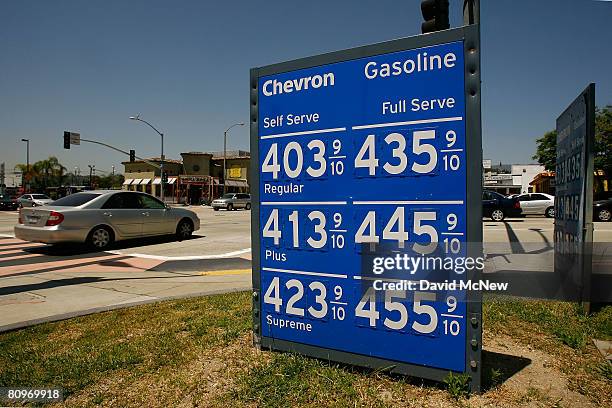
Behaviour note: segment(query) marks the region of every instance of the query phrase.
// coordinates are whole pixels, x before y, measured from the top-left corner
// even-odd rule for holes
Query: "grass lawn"
[[[593,346],[591,338],[612,340],[612,306],[587,317],[583,316],[575,305],[564,303],[487,299],[484,305],[484,380],[487,390],[481,395],[463,396],[464,384],[461,378],[450,378],[446,385],[338,365],[294,355],[255,350],[251,344],[250,294],[245,292],[151,304],[46,324],[0,335],[0,386],[61,386],[65,391],[65,406],[145,406],[149,407],[186,406],[264,406],[269,407],[306,406],[544,406],[612,406],[612,371]]]

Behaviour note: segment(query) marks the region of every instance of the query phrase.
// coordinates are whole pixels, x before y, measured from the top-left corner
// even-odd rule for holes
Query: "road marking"
[[[396,122],[375,124],[355,126],[352,127],[353,130],[377,128],[396,126],[409,125],[421,124],[459,121],[464,119],[461,117],[449,117],[445,118],[441,118],[431,119],[419,120],[400,122]]]
[[[44,271],[48,269],[53,269],[57,270],[60,269],[67,270],[77,268],[85,264],[89,264],[88,268],[95,268],[105,261],[111,261],[122,257],[114,255],[98,256],[94,256],[86,258],[70,259],[58,261],[50,261],[37,263],[25,264],[10,266],[0,267],[0,275],[5,275],[26,272]]]
[[[237,251],[229,252],[221,254],[207,255],[185,256],[168,256],[154,255],[134,253],[124,253],[120,251],[106,251],[106,253],[131,257],[149,259],[165,261],[175,261],[198,260],[218,259],[235,257],[250,252],[252,248],[246,248]]]
[[[17,255],[1,258],[0,259],[0,264],[1,266],[3,262],[21,259],[39,257],[44,255],[42,254],[36,254],[38,253],[31,254],[29,253],[23,254],[23,251],[19,251],[17,252],[22,252],[22,255]],[[13,252],[9,252],[6,254],[11,253],[15,253]]]
[[[211,271],[207,271],[199,272],[198,274],[202,276],[214,276],[235,275],[249,274],[253,271],[250,269],[238,269],[234,270],[225,270]]]

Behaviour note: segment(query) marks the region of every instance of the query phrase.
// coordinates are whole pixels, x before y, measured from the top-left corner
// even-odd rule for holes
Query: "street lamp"
[[[28,139],[22,138],[21,140],[22,142],[26,142],[27,147],[26,148],[26,157],[27,161],[26,166],[26,174],[24,175],[22,175],[22,186],[24,193],[26,192],[25,189],[25,179],[27,174],[28,176],[29,172],[29,144],[30,140]]]
[[[164,134],[161,132],[148,122],[140,118],[140,114],[136,116],[130,116],[129,119],[139,121],[144,123],[151,127],[154,131],[160,135],[161,139],[161,155],[160,168],[161,182],[160,184],[161,188],[161,192],[160,197],[163,203],[164,199]]]
[[[244,123],[236,123],[227,128],[224,132],[224,140],[223,161],[223,194],[227,193],[226,192],[226,162],[227,134],[231,128],[235,127],[236,126],[244,126]]]

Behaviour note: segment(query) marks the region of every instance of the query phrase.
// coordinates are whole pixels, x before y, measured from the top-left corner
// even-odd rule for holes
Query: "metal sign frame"
[[[571,299],[577,299],[588,311],[591,298],[593,223],[594,150],[595,146],[595,83],[590,83],[570,104],[559,116],[556,121],[557,140],[556,163],[556,176],[568,172],[566,160],[571,159],[566,152],[560,158],[560,152],[568,148],[572,155],[576,155],[576,149],[572,150],[572,146],[578,138],[583,138],[579,151],[580,157],[579,169],[582,176],[581,179],[557,180],[556,185],[554,241],[555,255],[554,267],[556,276],[560,279],[562,294]],[[559,219],[564,216],[565,211],[560,211],[561,204],[565,197],[570,197],[577,194],[579,198],[577,220]],[[577,134],[576,130],[582,127],[576,124],[582,114],[584,122],[584,134]],[[575,241],[568,243],[567,238],[561,239],[559,235],[565,237],[569,235],[573,236]],[[565,135],[563,144],[560,143],[561,134],[565,129],[569,133]],[[561,250],[569,248],[569,253]],[[561,172],[561,167],[566,170]],[[580,186],[576,185],[579,180]]]
[[[253,306],[252,310],[254,343],[257,347],[274,350],[294,352],[325,360],[377,369],[384,369],[389,372],[442,381],[448,376],[449,370],[394,361],[375,357],[262,336],[261,324],[262,316],[261,260],[260,253],[261,246],[260,203],[260,172],[258,92],[258,81],[259,77],[395,52],[459,41],[463,41],[464,53],[466,152],[466,242],[470,243],[468,255],[476,257],[482,253],[482,157],[480,75],[480,29],[478,23],[458,28],[339,51],[252,69],[250,73],[250,128],[251,162],[252,207],[251,220]],[[470,376],[471,391],[478,392],[481,386],[482,314],[482,296],[480,292],[467,291],[465,362],[464,372]],[[467,279],[480,280],[480,271],[474,270],[468,272]]]

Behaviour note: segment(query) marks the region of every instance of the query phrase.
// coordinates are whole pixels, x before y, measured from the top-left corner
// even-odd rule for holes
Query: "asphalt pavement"
[[[12,229],[17,219],[17,212],[0,212],[0,332],[37,323],[159,300],[251,289],[250,211],[214,211],[209,207],[190,207],[200,216],[202,228],[189,241],[177,242],[171,237],[134,240],[120,243],[112,251],[97,252],[75,245],[54,247],[41,244],[23,242],[14,238]],[[553,220],[541,217],[528,217],[507,220],[501,223],[483,220],[485,250],[489,256],[485,272],[523,268],[550,273],[552,266]],[[612,223],[595,223],[595,241],[612,243]]]

